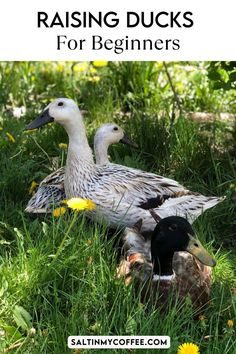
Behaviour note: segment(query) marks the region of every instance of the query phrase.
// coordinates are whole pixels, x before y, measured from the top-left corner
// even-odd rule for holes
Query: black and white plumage
[[[64,187],[65,167],[61,167],[43,179],[43,180],[38,187],[36,192],[29,201],[25,210],[28,213],[42,214],[51,213],[53,208],[60,205],[62,201],[66,199],[65,191]],[[125,133],[123,129],[114,123],[106,123],[101,126],[96,132],[94,139],[94,150],[96,165],[105,165],[109,163],[108,154],[108,149],[110,145],[115,144],[121,142],[124,144],[132,146],[137,148],[137,145],[131,141]]]
[[[32,129],[37,128],[49,122],[54,121],[62,125],[68,133],[69,139],[69,143],[64,183],[66,198],[79,197],[90,199],[97,205],[96,210],[90,213],[90,216],[100,221],[103,219],[113,226],[132,226],[138,219],[142,218],[143,222],[142,231],[152,231],[155,226],[155,222],[148,212],[150,208],[154,209],[161,219],[169,215],[177,215],[186,217],[192,222],[203,212],[207,209],[212,207],[224,199],[217,197],[207,197],[190,191],[174,180],[136,169],[114,164],[108,164],[101,166],[94,164],[92,153],[87,140],[84,124],[79,108],[73,100],[64,98],[60,98],[48,105],[40,117],[36,118],[26,129]]]

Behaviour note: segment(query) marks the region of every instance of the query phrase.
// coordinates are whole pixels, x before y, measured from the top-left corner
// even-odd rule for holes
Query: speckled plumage
[[[155,223],[149,212],[150,208],[154,209],[161,219],[169,215],[178,215],[186,217],[192,222],[205,210],[212,207],[222,201],[222,198],[214,197],[208,197],[195,193],[191,192],[175,181],[161,176],[128,167],[115,164],[108,164],[101,166],[94,165],[92,154],[87,141],[82,117],[77,106],[72,100],[66,99],[58,99],[50,104],[47,109],[51,117],[65,128],[69,137],[69,145],[64,183],[66,198],[79,197],[90,199],[97,205],[96,210],[89,214],[98,220],[105,219],[111,226],[132,226],[139,218],[143,218],[143,227],[142,231],[152,231],[155,226]],[[58,103],[63,103],[59,107]],[[27,206],[26,211],[30,211]]]
[[[65,171],[65,167],[61,167],[43,179],[43,180],[39,185],[36,192],[29,201],[25,210],[26,212],[40,214],[51,213],[54,208],[61,205],[61,203],[66,197],[64,185]],[[122,142],[130,145],[134,145],[128,138],[121,127],[114,123],[108,123],[101,126],[96,132],[94,139],[94,148],[96,163],[98,165],[105,165],[109,163],[108,156],[108,149],[110,145],[115,143]]]

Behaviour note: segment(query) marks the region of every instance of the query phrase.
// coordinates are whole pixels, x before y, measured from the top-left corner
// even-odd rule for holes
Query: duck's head
[[[151,242],[151,251],[153,260],[163,258],[168,258],[173,257],[174,252],[182,251],[186,251],[193,255],[198,260],[205,265],[213,267],[216,265],[216,262],[211,256],[205,249],[200,242],[196,236],[194,232],[192,227],[187,220],[181,217],[177,216],[171,216],[163,219],[159,222],[153,232]]]
[[[99,145],[101,143],[109,147],[112,143],[113,144],[121,142],[123,143],[137,148],[137,144],[136,144],[130,140],[130,138],[126,135],[124,131],[121,127],[114,123],[108,123],[103,125],[97,130],[94,140],[95,144],[95,145]]]
[[[64,98],[58,98],[49,104],[44,110],[41,114],[40,116],[33,120],[30,124],[26,126],[25,130],[30,130],[38,128],[42,126],[51,122],[56,122],[62,125],[63,126],[65,126],[71,122],[75,119],[74,117],[79,114],[80,116],[80,112],[79,109],[77,105],[72,99]]]

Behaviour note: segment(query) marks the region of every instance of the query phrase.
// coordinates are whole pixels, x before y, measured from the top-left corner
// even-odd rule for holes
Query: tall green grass
[[[236,353],[235,326],[231,328],[226,325],[229,319],[236,321],[236,283],[235,219],[236,213],[235,202],[236,188],[234,131],[232,127],[220,122],[209,124],[190,121],[185,115],[172,121],[173,97],[162,63],[112,63],[102,68],[97,68],[98,82],[91,81],[91,62],[83,72],[77,70],[74,63],[0,63],[0,127],[0,156],[1,161],[0,200],[0,351],[15,345],[14,353],[67,353],[67,336],[72,334],[149,335],[171,335],[171,348],[168,353],[176,353],[178,345],[184,342],[194,342],[200,346],[201,353]],[[59,218],[30,218],[23,211],[29,197],[29,187],[33,180],[38,182],[52,171],[52,166],[59,167],[65,163],[65,153],[57,144],[67,141],[66,133],[59,126],[51,125],[29,135],[23,131],[25,125],[41,111],[52,98],[66,96],[76,99],[85,112],[85,122],[91,146],[95,130],[101,123],[117,121],[139,145],[137,151],[121,145],[111,147],[109,153],[113,161],[160,174],[176,179],[190,189],[209,195],[226,195],[225,201],[199,217],[194,226],[200,238],[210,252],[215,255],[217,262],[214,272],[211,301],[204,313],[205,319],[198,320],[188,300],[184,305],[167,308],[164,314],[147,304],[141,304],[139,297],[131,286],[126,287],[121,279],[116,278],[116,269],[119,258],[117,239],[121,236],[108,231],[106,225],[92,224],[82,214],[75,218],[68,213]],[[188,63],[168,65],[183,106],[183,110],[204,110],[218,112],[229,107],[229,113],[235,113],[232,92],[213,91],[208,84],[206,74],[206,63],[191,63],[191,72]],[[17,120],[12,114],[14,107],[26,106],[26,115]],[[7,131],[13,135],[15,142],[10,142],[6,135]],[[138,350],[139,353],[151,353],[151,350]],[[113,353],[128,353],[124,349]]]

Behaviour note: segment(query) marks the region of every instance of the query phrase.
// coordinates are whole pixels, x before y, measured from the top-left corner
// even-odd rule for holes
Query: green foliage
[[[213,89],[222,89],[226,90],[235,89],[236,87],[236,62],[212,62],[209,64],[208,71],[208,76],[210,80],[212,83]]]
[[[150,335],[167,334],[171,336],[172,345],[168,353],[176,353],[178,345],[187,341],[197,343],[203,353],[234,353],[236,342],[232,330],[227,325],[228,318],[236,321],[235,228],[236,162],[234,128],[226,122],[202,123],[189,120],[185,114],[173,120],[174,98],[163,64],[152,62],[129,62],[112,63],[99,67],[90,63],[58,62],[26,63],[22,62],[12,63],[0,63],[0,152],[1,158],[0,205],[0,351],[15,345],[15,353],[70,353],[66,346],[68,334]],[[22,212],[28,200],[31,181],[39,182],[54,169],[65,164],[66,153],[58,144],[67,142],[67,136],[62,128],[52,125],[29,134],[23,131],[25,125],[34,118],[52,98],[64,95],[77,100],[81,108],[85,110],[85,122],[91,146],[94,132],[101,123],[117,121],[140,147],[135,150],[122,145],[113,146],[109,151],[112,161],[160,174],[177,180],[190,189],[208,195],[226,195],[225,201],[202,215],[194,224],[200,239],[217,260],[210,304],[204,314],[205,320],[196,320],[190,303],[167,308],[165,315],[146,304],[142,305],[132,286],[126,287],[121,279],[116,278],[116,269],[118,260],[117,239],[121,236],[107,231],[107,226],[89,222],[82,214],[76,219],[67,213],[59,218],[31,218]],[[167,66],[184,112],[193,111],[222,112],[235,113],[235,99],[233,90],[214,90],[208,79],[208,63],[193,63],[168,63]],[[23,106],[27,113],[17,116],[15,110]],[[151,353],[151,350],[138,350],[139,353]],[[127,352],[113,350],[118,353]]]

